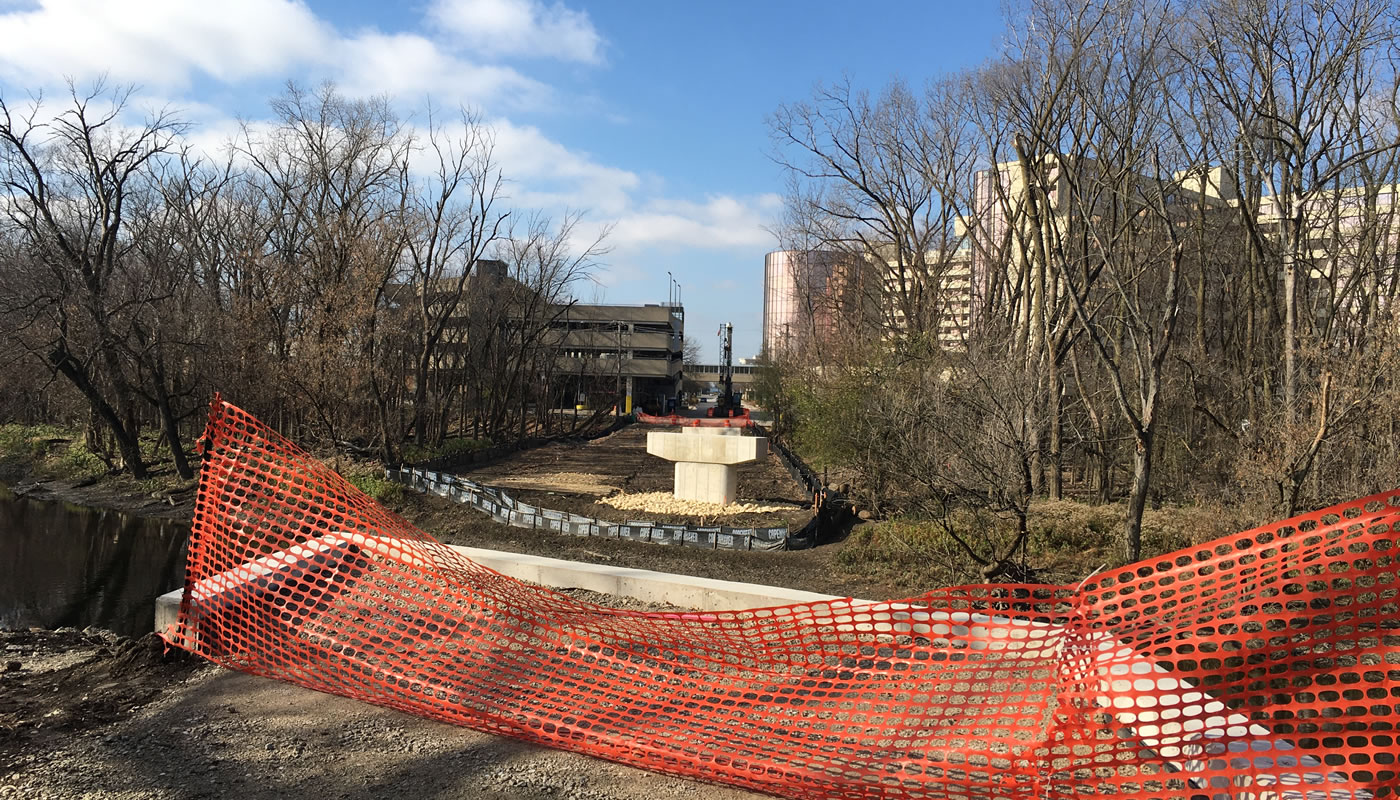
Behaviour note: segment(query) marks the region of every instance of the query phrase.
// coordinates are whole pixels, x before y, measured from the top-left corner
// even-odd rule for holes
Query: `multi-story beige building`
[[[630,413],[635,406],[663,414],[680,395],[683,372],[684,307],[660,304],[624,305],[571,304],[550,309],[550,338],[556,353],[556,376],[562,380],[573,378],[577,388],[576,403],[587,403],[589,396],[612,389],[623,396],[623,412]]]
[[[966,214],[956,220],[949,250],[927,252],[919,264],[909,265],[878,251],[854,260],[865,264],[847,271],[852,275],[872,267],[880,274],[879,315],[888,336],[909,328],[911,312],[936,326],[938,342],[947,350],[961,349],[978,324],[977,311],[994,303],[993,283],[1009,284],[1033,317],[1046,289],[1031,279],[1034,216],[1021,163],[1002,162],[975,175],[972,200]],[[1302,220],[1306,276],[1335,293],[1364,274],[1377,272],[1365,263],[1400,254],[1400,186],[1346,188],[1311,193],[1300,205],[1278,196],[1261,197],[1255,219],[1258,229],[1282,248],[1286,231],[1284,213]],[[1095,218],[1106,213],[1109,193],[1073,192],[1072,181],[1088,187],[1102,180],[1136,183],[1144,199],[1164,190],[1167,210],[1203,207],[1217,213],[1240,209],[1241,199],[1232,174],[1219,165],[1177,172],[1166,187],[1144,175],[1106,175],[1103,166],[1089,158],[1077,161],[1072,175],[1065,158],[1050,154],[1038,170],[1045,187],[1038,212],[1049,240],[1074,244],[1076,219]],[[843,285],[865,287],[864,278],[839,280],[841,256],[831,251],[777,251],[765,259],[764,349],[770,350],[801,324],[818,332],[834,323],[828,309]],[[1086,194],[1103,198],[1086,202]]]
[[[974,311],[973,301],[971,249],[964,245],[946,252],[934,251],[924,254],[923,263],[916,266],[903,265],[896,259],[884,259],[882,303],[888,336],[909,329],[911,314],[920,314],[935,327],[938,343],[945,350],[960,350],[965,347]]]
[[[679,396],[683,368],[684,308],[678,304],[611,305],[570,302],[549,303],[509,276],[508,266],[502,261],[479,260],[469,276],[458,307],[447,326],[434,368],[439,373],[463,369],[461,354],[470,348],[469,337],[485,335],[477,320],[489,308],[488,323],[538,342],[554,354],[550,401],[566,406],[589,407],[621,397],[622,412],[629,413],[636,406],[659,412],[668,409]],[[393,293],[396,303],[413,302],[411,291],[399,286]],[[442,298],[456,296],[456,281],[443,281]]]
[[[1254,227],[1281,255],[1301,259],[1299,276],[1306,276],[1324,293],[1344,293],[1347,286],[1370,275],[1378,277],[1382,271],[1370,266],[1400,254],[1400,185],[1382,185],[1319,189],[1299,198],[1277,194],[1263,194],[1252,214]],[[993,277],[1014,274],[1029,262],[1027,251],[1031,241],[1029,202],[1020,162],[1005,162],[976,175],[971,212],[957,224],[956,232],[971,252],[970,289],[976,297],[986,297]],[[1176,172],[1168,186],[1162,188],[1149,176],[1131,176],[1140,184],[1145,196],[1163,189],[1168,210],[1204,207],[1209,211],[1238,213],[1243,202],[1233,173],[1218,165]],[[1061,157],[1047,156],[1043,171],[1045,207],[1041,211],[1052,236],[1067,236],[1074,218],[1100,213],[1097,208],[1086,208],[1071,201],[1070,176]],[[1097,181],[1101,166],[1087,159],[1078,164],[1077,179],[1082,186]],[[1289,239],[1295,237],[1300,242],[1295,251]]]

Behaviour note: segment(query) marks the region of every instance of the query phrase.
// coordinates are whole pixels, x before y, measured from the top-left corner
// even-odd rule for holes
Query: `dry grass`
[[[876,579],[915,579],[922,585],[932,587],[982,581],[975,565],[942,527],[918,518],[903,518],[858,526],[839,555],[838,562],[853,574]],[[1116,567],[1127,562],[1122,542],[1125,504],[1093,505],[1068,500],[1036,503],[1030,510],[1027,562],[1046,581],[1061,583],[1077,581],[1101,566]],[[1193,505],[1164,507],[1145,511],[1142,528],[1142,558],[1148,558],[1211,541],[1268,521],[1268,513],[1222,506]],[[968,517],[957,521],[961,537],[970,542],[981,542],[990,538],[1003,539],[1009,531],[987,529],[985,518]]]

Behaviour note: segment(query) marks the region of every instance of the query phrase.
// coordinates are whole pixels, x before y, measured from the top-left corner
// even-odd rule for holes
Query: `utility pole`
[[[616,324],[616,350],[617,378],[615,396],[615,418],[619,418],[622,414],[622,334],[623,322],[619,320]]]

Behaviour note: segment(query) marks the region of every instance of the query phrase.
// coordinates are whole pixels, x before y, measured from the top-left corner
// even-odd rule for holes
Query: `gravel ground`
[[[509,489],[522,488],[540,491],[551,491],[582,495],[606,496],[619,491],[618,487],[601,482],[601,476],[587,473],[567,472],[556,472],[552,473],[537,473],[520,476],[494,476],[491,481],[492,485]]]
[[[642,511],[672,515],[682,515],[694,517],[702,520],[717,517],[726,517],[749,514],[766,514],[800,512],[801,508],[791,504],[780,504],[741,500],[727,505],[676,498],[672,492],[655,492],[623,493],[604,498],[598,502],[620,510]]]
[[[69,630],[0,632],[5,661],[20,661],[20,668],[0,673],[0,799],[181,800],[199,798],[466,798],[542,800],[651,800],[680,797],[743,800],[761,795],[673,778],[440,723],[283,683],[226,670],[176,651],[166,654],[154,635],[136,642],[92,629],[81,633]],[[663,608],[579,590],[574,596],[628,608]]]

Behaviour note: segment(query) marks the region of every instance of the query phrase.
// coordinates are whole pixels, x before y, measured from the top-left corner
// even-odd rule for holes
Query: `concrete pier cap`
[[[654,431],[647,433],[647,453],[675,462],[675,480],[673,494],[676,498],[725,505],[733,503],[737,495],[737,465],[758,460],[767,455],[767,438],[742,435],[740,429],[710,428],[686,428],[682,432]]]

